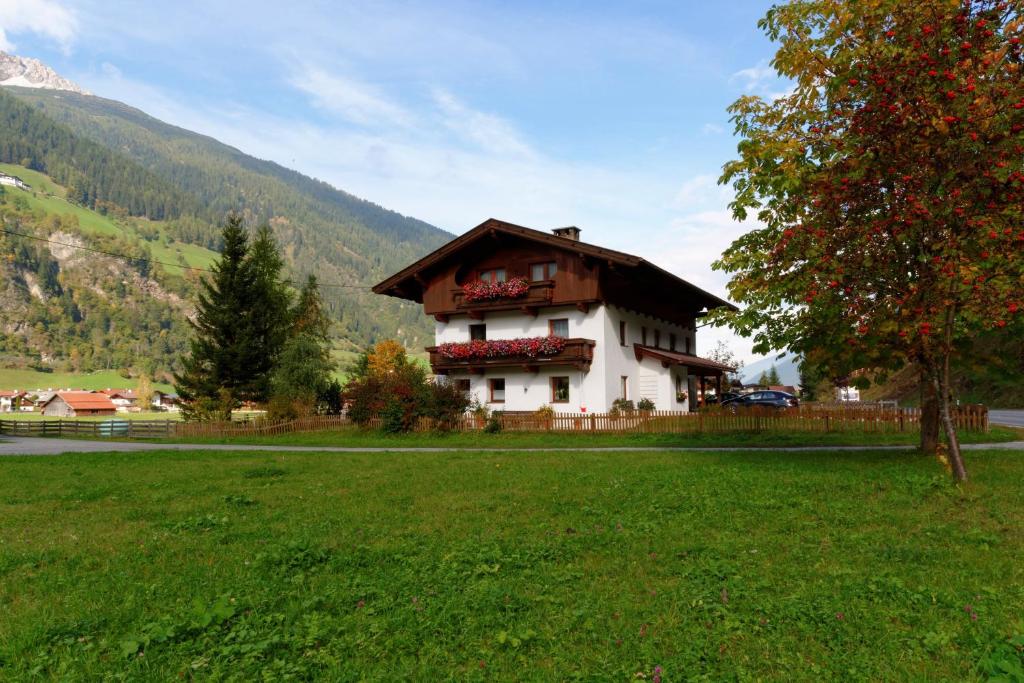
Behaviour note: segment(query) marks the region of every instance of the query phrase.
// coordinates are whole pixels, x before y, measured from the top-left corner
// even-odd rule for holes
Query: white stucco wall
[[[660,330],[660,348],[669,349],[670,333],[677,336],[676,351],[686,352],[686,338],[690,339],[690,353],[696,353],[694,333],[679,326],[611,306],[591,306],[586,314],[573,307],[555,307],[543,310],[534,318],[517,311],[488,313],[482,322],[461,316],[435,324],[436,343],[469,341],[469,325],[484,323],[489,340],[548,335],[550,319],[568,318],[568,337],[592,339],[596,341],[592,366],[586,373],[566,366],[543,367],[543,359],[539,359],[540,370],[536,373],[513,369],[489,370],[483,375],[451,372],[450,379],[470,379],[471,395],[488,405],[488,379],[502,377],[506,380],[505,404],[489,404],[492,408],[514,411],[531,411],[551,402],[550,377],[567,376],[570,382],[569,403],[552,404],[558,412],[606,412],[620,395],[621,377],[628,377],[628,398],[636,402],[645,395],[653,400],[658,410],[688,410],[688,402],[676,402],[676,375],[681,376],[683,390],[687,387],[686,369],[675,367],[666,369],[655,359],[643,359],[643,371],[649,376],[641,393],[641,364],[636,360],[633,344],[641,342],[641,326],[647,326],[647,344],[654,346],[654,330]],[[619,320],[626,321],[627,337],[625,346],[619,343]]]

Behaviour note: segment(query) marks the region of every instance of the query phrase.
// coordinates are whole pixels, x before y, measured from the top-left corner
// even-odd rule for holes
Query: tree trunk
[[[933,356],[928,364],[928,369],[932,379],[932,384],[938,394],[941,419],[947,439],[948,457],[954,478],[959,482],[967,481],[967,475],[962,456],[955,426],[952,419],[950,405],[952,395],[950,377],[950,359],[952,352],[952,340],[954,316],[954,311],[951,307],[946,310],[945,320],[944,341],[941,348],[940,363]]]
[[[957,432],[951,416],[948,368],[939,374],[939,381],[934,383],[939,394],[940,414],[948,444],[948,456],[954,478],[961,483],[967,480],[967,474],[962,457]]]
[[[940,424],[940,415],[938,398],[934,384],[929,377],[927,370],[922,367],[920,373],[920,406],[921,410],[920,425],[920,449],[925,456],[935,456],[937,452]]]

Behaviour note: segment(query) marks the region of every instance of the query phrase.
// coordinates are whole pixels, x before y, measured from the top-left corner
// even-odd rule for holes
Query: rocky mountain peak
[[[85,95],[91,94],[76,84],[62,77],[52,69],[36,59],[17,56],[0,51],[0,86],[15,86],[69,91]]]

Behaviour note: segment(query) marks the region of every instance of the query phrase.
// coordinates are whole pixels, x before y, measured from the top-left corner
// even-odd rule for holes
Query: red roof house
[[[43,405],[41,411],[45,416],[60,417],[68,417],[114,415],[116,411],[116,407],[109,397],[103,394],[84,391],[57,392],[47,401]]]

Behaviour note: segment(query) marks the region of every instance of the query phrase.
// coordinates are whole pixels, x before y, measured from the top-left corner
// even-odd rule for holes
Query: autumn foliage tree
[[[1021,14],[1024,1],[876,0],[855,3],[842,0],[794,0],[772,8],[759,25],[779,47],[772,66],[794,86],[790,93],[772,101],[744,96],[730,107],[740,137],[739,158],[725,166],[721,182],[732,184],[737,194],[731,207],[737,220],[754,213],[763,225],[736,241],[715,265],[732,273],[730,294],[745,306],[739,314],[718,313],[718,321],[754,337],[758,351],[790,348],[839,375],[858,369],[890,369],[917,362],[936,390],[954,477],[967,479],[950,407],[950,360],[956,344],[989,327],[1003,327],[1024,308],[1024,95]]]

